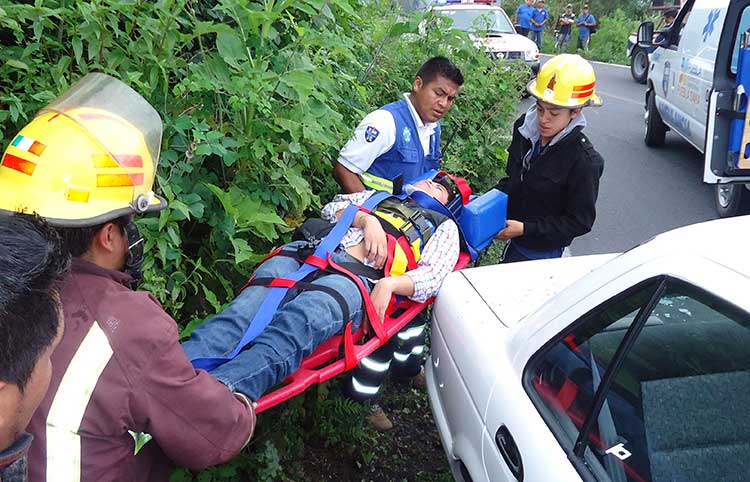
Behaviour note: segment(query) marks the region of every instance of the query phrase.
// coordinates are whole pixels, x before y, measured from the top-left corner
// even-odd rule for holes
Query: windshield
[[[454,22],[453,27],[465,32],[486,31],[489,33],[515,33],[512,26],[507,18],[501,10],[462,10],[439,10],[438,13],[452,18]]]

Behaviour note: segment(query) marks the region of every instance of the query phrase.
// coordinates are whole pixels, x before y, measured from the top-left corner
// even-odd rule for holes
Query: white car
[[[435,7],[431,10],[454,20],[452,27],[468,33],[479,49],[483,48],[498,60],[520,60],[525,62],[532,70],[535,76],[538,72],[540,65],[540,53],[535,43],[527,37],[516,33],[515,28],[505,12],[501,7],[477,4],[450,4],[448,5]],[[486,37],[479,37],[477,33],[486,31]]]
[[[433,309],[431,352],[426,371],[428,392],[435,420],[455,478],[459,481],[498,481],[558,482],[577,481],[688,482],[707,481],[738,482],[750,480],[750,260],[747,245],[750,235],[750,216],[701,223],[674,230],[622,254],[575,257],[483,267],[452,273],[444,282]]]

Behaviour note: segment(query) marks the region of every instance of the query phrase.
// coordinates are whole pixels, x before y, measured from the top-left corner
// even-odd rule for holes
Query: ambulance
[[[658,147],[664,144],[667,131],[672,131],[682,137],[705,155],[703,182],[716,185],[715,203],[719,216],[724,217],[750,213],[750,155],[750,112],[747,107],[750,91],[750,0],[687,0],[671,28],[655,38],[653,22],[644,22],[638,30],[638,47],[646,49],[655,48],[650,58],[645,105],[645,144],[652,147]]]

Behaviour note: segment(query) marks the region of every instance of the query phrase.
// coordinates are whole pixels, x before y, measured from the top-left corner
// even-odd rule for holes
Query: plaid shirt
[[[417,268],[406,273],[412,280],[414,284],[414,292],[409,298],[417,302],[423,302],[436,295],[444,278],[453,270],[458,259],[460,242],[457,226],[451,219],[440,224],[423,249]],[[338,222],[335,214],[352,204],[360,205],[376,192],[368,189],[362,192],[350,194],[339,194],[329,203],[324,206],[321,216],[332,223]],[[351,227],[342,239],[340,246],[345,249],[356,245],[364,240],[364,232],[361,228]],[[369,265],[365,259],[364,264]]]

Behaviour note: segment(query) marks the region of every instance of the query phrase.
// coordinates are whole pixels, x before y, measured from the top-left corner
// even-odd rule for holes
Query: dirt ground
[[[424,390],[416,390],[404,383],[390,383],[384,387],[380,404],[395,426],[391,431],[380,433],[370,430],[368,439],[356,453],[348,454],[335,449],[306,444],[302,469],[303,477],[300,482],[338,481],[377,482],[448,482],[453,480],[450,473]]]

